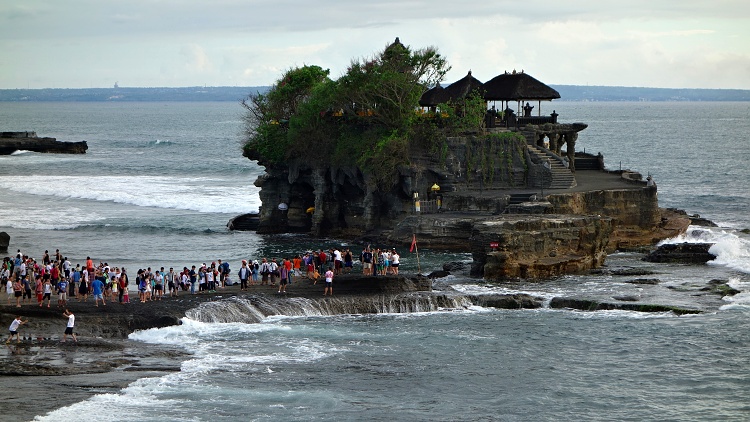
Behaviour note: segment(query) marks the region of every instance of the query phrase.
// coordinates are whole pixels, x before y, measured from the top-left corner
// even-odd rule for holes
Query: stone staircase
[[[561,158],[547,150],[544,150],[536,146],[529,144],[526,145],[531,156],[536,158],[540,162],[549,161],[551,168],[552,178],[551,183],[545,183],[544,189],[565,189],[575,187],[577,183],[573,174],[559,159]],[[534,187],[541,187],[537,182]]]

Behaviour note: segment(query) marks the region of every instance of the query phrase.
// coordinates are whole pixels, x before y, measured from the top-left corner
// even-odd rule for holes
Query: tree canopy
[[[419,99],[428,88],[440,82],[450,68],[446,59],[433,46],[414,50],[397,40],[372,57],[353,60],[345,73],[336,80],[329,79],[329,71],[313,64],[287,70],[267,93],[250,96],[241,103],[247,110],[245,155],[265,166],[279,165],[295,159],[313,160],[322,165],[355,165],[373,178],[379,188],[386,189],[393,183],[399,165],[409,165],[409,149],[417,144],[438,149],[445,143],[445,136],[452,130],[464,130],[468,126],[480,126],[485,107],[485,103],[474,100],[453,107],[445,105],[444,121],[429,120],[419,113]],[[452,112],[460,106],[462,113]],[[467,113],[466,109],[478,109]]]

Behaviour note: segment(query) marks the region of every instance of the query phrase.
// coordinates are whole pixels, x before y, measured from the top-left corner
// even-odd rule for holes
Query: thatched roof
[[[495,100],[506,101],[541,100],[550,100],[560,98],[560,94],[554,89],[525,73],[507,73],[507,72],[492,79],[484,84],[484,88],[485,92],[484,96],[485,100],[491,101]]]
[[[430,107],[439,105],[441,103],[446,103],[448,99],[447,95],[444,88],[437,82],[436,86],[424,92],[421,97],[419,101],[419,105],[423,107]]]
[[[476,90],[479,90],[479,94],[483,95],[483,86],[482,82],[473,77],[470,70],[465,77],[451,84],[447,87],[445,89],[448,99],[456,101],[464,99],[469,96],[469,94]]]

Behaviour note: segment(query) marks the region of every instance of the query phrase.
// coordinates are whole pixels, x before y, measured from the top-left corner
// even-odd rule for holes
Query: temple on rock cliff
[[[409,145],[409,165],[398,166],[393,187],[382,188],[371,175],[354,165],[339,166],[289,156],[281,165],[265,160],[260,151],[246,148],[245,155],[265,166],[267,171],[256,180],[262,202],[257,229],[259,233],[296,232],[352,238],[367,236],[407,246],[416,233],[422,246],[472,252],[474,259],[473,274],[490,278],[552,276],[602,266],[606,253],[618,249],[648,246],[656,241],[684,232],[690,220],[674,216],[659,208],[655,187],[648,187],[640,174],[628,170],[606,171],[603,156],[576,152],[576,142],[586,123],[560,123],[556,111],[542,115],[542,103],[561,98],[558,92],[523,71],[512,71],[496,76],[483,84],[470,74],[445,88],[438,84],[422,93],[418,112],[425,121],[439,126],[443,106],[449,102],[460,111],[462,102],[476,101],[478,95],[486,110],[481,129],[446,136],[439,150]],[[324,118],[331,122],[347,118],[345,111],[328,111]],[[366,108],[352,118],[367,119],[374,111]],[[387,49],[403,47],[398,40]]]

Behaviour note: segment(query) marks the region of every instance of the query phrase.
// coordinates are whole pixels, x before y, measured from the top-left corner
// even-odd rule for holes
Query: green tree
[[[362,172],[373,177],[379,189],[388,190],[397,180],[399,166],[409,165],[409,151],[415,142],[424,142],[424,135],[436,132],[415,130],[416,126],[426,123],[417,114],[418,102],[427,87],[440,81],[449,69],[447,61],[432,47],[415,50],[405,46],[397,40],[369,59],[353,60],[346,73],[336,80],[329,80],[328,71],[316,66],[306,66],[287,71],[266,94],[252,96],[241,103],[247,110],[245,155],[266,165],[271,165],[291,159],[315,160],[318,164],[350,165],[359,167]],[[445,145],[442,140],[434,141],[438,151]]]
[[[283,159],[284,152],[289,143],[288,126],[290,119],[298,114],[300,107],[309,100],[316,87],[329,81],[329,70],[325,70],[318,66],[304,66],[287,70],[271,89],[265,94],[254,94],[243,100],[241,104],[247,111],[245,118],[245,129],[247,140],[245,148],[245,155],[263,162],[277,162]]]

